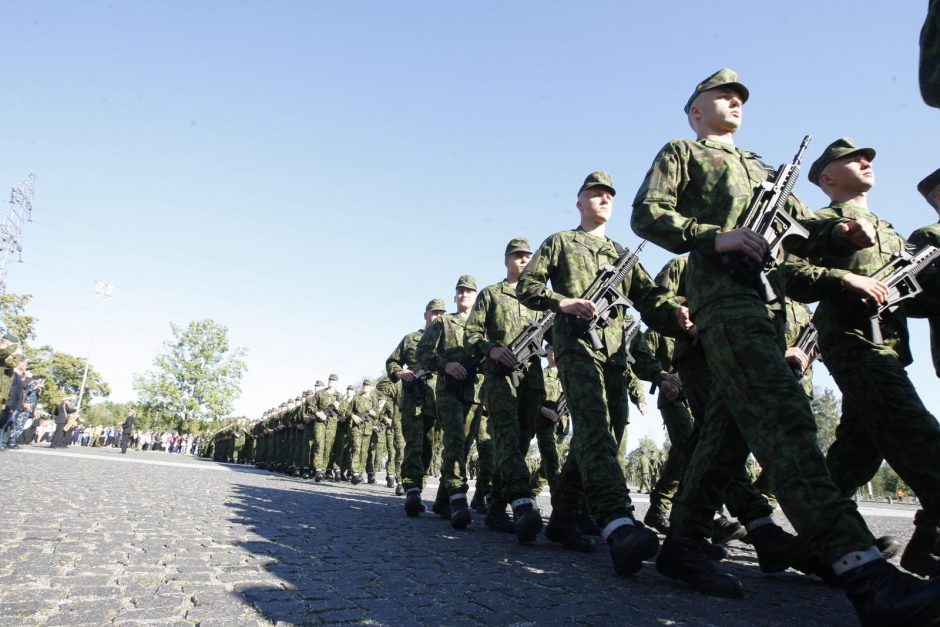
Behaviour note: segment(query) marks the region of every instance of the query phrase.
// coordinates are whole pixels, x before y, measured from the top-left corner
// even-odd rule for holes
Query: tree
[[[39,400],[48,411],[68,396],[78,396],[80,390],[86,361],[81,358],[54,350],[51,346],[44,345],[36,349],[28,349],[26,352],[29,364],[29,371],[47,381]],[[111,392],[110,386],[94,368],[89,365],[87,381],[81,409],[86,409],[93,398],[110,396]]]
[[[134,386],[146,414],[160,414],[178,430],[192,420],[217,420],[231,413],[234,400],[240,395],[240,382],[246,368],[244,348],[230,348],[227,327],[210,319],[189,322],[185,329],[171,323],[172,339],[164,342],[162,351],[154,360],[155,369],[134,377]]]
[[[35,318],[24,313],[26,307],[32,298],[30,294],[20,295],[7,293],[0,296],[0,320],[5,328],[20,338],[22,343],[27,343],[36,337],[34,327],[36,322]]]
[[[817,423],[817,438],[820,449],[825,453],[835,439],[835,434],[841,415],[841,403],[832,390],[828,388],[823,389],[817,386],[814,390],[814,397],[811,401],[811,407]]]
[[[84,423],[93,426],[101,425],[108,426],[122,425],[127,416],[129,410],[134,408],[133,403],[117,403],[109,401],[106,401],[89,406],[83,413]]]

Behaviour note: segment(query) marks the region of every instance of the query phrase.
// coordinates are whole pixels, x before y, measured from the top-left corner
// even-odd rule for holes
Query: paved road
[[[431,514],[412,520],[404,516],[400,501],[386,487],[306,482],[252,469],[160,453],[90,449],[48,450],[42,446],[0,453],[0,475],[4,478],[0,523],[0,622],[5,625],[135,623],[226,625],[353,623],[397,625],[484,624],[779,625],[854,625],[854,614],[842,593],[798,574],[760,575],[749,547],[734,544],[727,567],[742,579],[748,591],[742,600],[719,600],[699,595],[658,575],[650,563],[633,579],[615,578],[605,546],[589,556],[567,552],[541,538],[534,546],[519,547],[512,536],[490,532],[476,519],[468,532],[457,532]],[[863,509],[874,531],[909,538],[912,506],[870,504]],[[642,517],[647,498],[637,495],[637,510]]]

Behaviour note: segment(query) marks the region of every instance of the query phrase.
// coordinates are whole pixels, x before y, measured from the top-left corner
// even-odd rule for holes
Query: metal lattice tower
[[[18,257],[18,261],[22,261],[22,231],[24,223],[30,220],[31,216],[35,177],[35,173],[30,173],[20,184],[12,188],[8,212],[0,228],[0,296],[6,292],[6,280],[8,265],[15,252]]]

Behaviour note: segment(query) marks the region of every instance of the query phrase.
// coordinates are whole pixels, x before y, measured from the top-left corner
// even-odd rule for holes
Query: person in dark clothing
[[[136,419],[136,411],[131,408],[122,426],[121,439],[121,453],[126,454],[127,447],[133,430],[133,426]]]
[[[75,401],[71,396],[63,401],[57,406],[55,414],[56,431],[53,436],[51,444],[52,448],[66,447],[69,443],[66,436],[65,427],[68,422],[70,414],[74,413],[77,409],[71,404]]]

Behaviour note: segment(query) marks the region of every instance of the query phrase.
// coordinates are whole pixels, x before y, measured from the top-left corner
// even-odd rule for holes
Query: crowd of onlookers
[[[191,434],[180,434],[174,431],[164,432],[150,430],[136,431],[131,432],[127,448],[143,451],[159,451],[178,454],[199,455],[203,442],[202,437]],[[120,448],[121,444],[122,429],[120,425],[112,426],[96,425],[98,426],[80,425],[69,431],[66,445],[87,447]],[[51,443],[57,426],[53,419],[40,419],[25,443]]]

